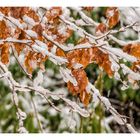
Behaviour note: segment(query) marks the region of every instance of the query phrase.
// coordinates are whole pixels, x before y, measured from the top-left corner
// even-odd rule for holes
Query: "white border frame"
[[[0,0],[0,6],[30,6],[34,7],[39,6],[43,6],[47,7],[54,6],[60,6],[65,7],[69,6],[73,7],[80,6],[97,6],[95,7],[101,6],[106,7],[104,6],[108,6],[127,7],[140,7],[140,0]],[[17,134],[0,134],[0,140],[7,140],[11,139],[18,140],[23,140],[27,139],[34,140],[38,139],[43,140],[54,140],[72,140],[76,139],[81,140],[87,140],[91,139],[94,140],[98,139],[107,140],[111,139],[115,140],[119,140],[124,139],[124,138],[128,140],[135,139],[139,139],[140,135],[138,134],[117,134],[118,135],[110,134],[87,134],[89,135],[83,134],[68,134],[64,133],[66,134],[21,134],[23,135]]]
[[[132,6],[135,7],[135,6],[139,7],[140,5],[140,0],[0,0],[0,6],[33,6],[31,7],[40,6],[47,6],[45,7],[54,6],[60,6],[64,7],[71,6],[75,7],[76,6],[115,6],[128,7]]]
[[[51,134],[49,133],[47,134],[0,134],[0,139],[3,140],[7,140],[11,139],[16,140],[29,140],[27,139],[32,140],[113,140],[111,139],[116,140],[121,140],[125,139],[130,140],[135,139],[135,140],[139,139],[140,135],[138,134],[72,134],[68,133],[62,134],[53,134],[55,133]]]

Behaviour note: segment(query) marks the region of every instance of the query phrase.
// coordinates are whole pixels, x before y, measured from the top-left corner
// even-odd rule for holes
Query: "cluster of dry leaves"
[[[66,44],[67,39],[71,37],[74,31],[70,28],[68,26],[64,33],[59,32],[59,25],[63,23],[60,18],[63,12],[60,7],[53,7],[49,9],[44,13],[43,18],[46,17],[46,24],[42,24],[42,20],[40,17],[33,9],[25,7],[20,8],[14,7],[3,7],[5,8],[0,8],[0,12],[5,16],[0,22],[0,39],[6,39],[10,37],[19,40],[31,40],[31,43],[29,44],[17,42],[4,42],[0,44],[1,55],[1,61],[5,64],[9,63],[10,53],[10,49],[11,47],[15,49],[19,56],[23,51],[25,55],[24,65],[28,73],[31,74],[37,66],[38,67],[44,70],[44,63],[48,58],[48,56],[44,56],[42,53],[34,51],[35,50],[31,47],[36,43],[35,40],[43,41],[41,42],[45,43],[48,47],[48,51],[52,51],[51,50],[55,44],[45,38],[42,34],[44,31],[48,36],[52,36],[54,40],[60,44]],[[111,68],[111,63],[109,59],[109,55],[97,47],[93,43],[93,47],[84,49],[79,49],[66,52],[60,48],[57,48],[55,55],[62,57],[67,59],[68,61],[66,65],[68,69],[70,69],[78,84],[75,86],[69,81],[67,84],[68,90],[74,95],[78,95],[82,103],[86,106],[89,104],[91,97],[90,93],[87,93],[86,88],[88,82],[88,78],[84,69],[91,63],[95,63],[102,67],[107,74],[112,77],[114,73]],[[101,23],[96,27],[96,35],[98,36],[105,33],[114,27],[119,23],[119,12],[117,7],[111,7],[106,9],[105,17],[107,20],[107,24]],[[25,22],[23,17],[30,17],[36,24],[31,26],[27,25],[23,30],[17,26],[14,29],[8,25],[9,20],[5,18],[8,17],[12,17],[18,20],[21,24]],[[140,44],[130,44],[124,47],[124,51],[140,59]],[[76,45],[79,45],[90,41],[86,37],[84,38],[80,38]],[[31,36],[26,33],[27,29],[36,32],[37,36]],[[90,12],[94,7],[83,7],[83,10]],[[132,67],[133,71],[137,71],[136,64],[140,64],[140,60],[139,62],[134,63]],[[81,64],[79,68],[75,68],[77,64]]]

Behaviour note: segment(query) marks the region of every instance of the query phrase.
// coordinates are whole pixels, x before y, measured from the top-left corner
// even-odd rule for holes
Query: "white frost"
[[[114,120],[118,122],[120,125],[124,125],[126,123],[126,119],[122,118],[121,117],[119,113],[118,115],[118,113],[112,106],[112,109],[110,109],[111,114],[112,113]]]
[[[60,74],[62,75],[63,79],[66,83],[69,81],[75,86],[77,86],[77,82],[74,76],[72,75],[71,70],[70,70],[66,68],[60,67]]]
[[[85,117],[89,117],[90,113],[89,115],[89,112],[84,109],[83,109],[78,105],[74,102],[68,99],[64,98],[63,99],[67,104],[71,106],[74,112],[78,112],[81,116]]]
[[[110,109],[111,105],[110,101],[105,97],[102,96],[101,99],[108,111]]]
[[[31,30],[27,30],[25,31],[30,37],[37,38],[38,37],[37,33],[35,31]]]
[[[107,50],[115,55],[119,57],[127,60],[128,61],[132,62],[136,62],[137,60],[137,58],[126,53],[121,50],[122,49],[117,48],[113,48],[109,46],[108,47],[106,46],[102,46],[102,49],[103,47],[106,51]]]
[[[26,15],[23,16],[23,21],[33,26],[35,26],[36,23],[35,23],[34,19],[31,18]]]
[[[21,24],[19,20],[9,16],[10,17],[6,17],[13,23],[14,27],[15,25],[19,27],[21,29],[23,29],[23,25]]]
[[[40,85],[41,83],[42,85],[43,79],[43,71],[41,70],[39,70],[37,76],[34,80],[33,83],[34,87],[36,87]]]
[[[134,80],[140,80],[140,74],[138,73],[136,73],[130,69],[130,68],[123,64],[121,64],[122,72],[123,70],[124,75],[128,74],[130,76],[128,77]]]

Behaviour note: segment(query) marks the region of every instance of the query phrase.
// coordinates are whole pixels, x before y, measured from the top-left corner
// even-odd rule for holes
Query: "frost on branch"
[[[27,132],[23,122],[26,118],[26,113],[19,108],[19,103],[18,96],[21,92],[26,94],[24,96],[31,100],[36,120],[34,120],[35,124],[39,127],[41,133],[47,124],[40,112],[47,109],[42,105],[46,104],[51,106],[49,107],[55,109],[50,113],[62,112],[63,106],[59,106],[57,102],[62,100],[70,109],[71,113],[77,113],[86,118],[90,118],[94,113],[96,118],[96,111],[90,114],[90,110],[94,110],[101,102],[107,112],[110,112],[111,116],[119,125],[123,125],[131,132],[136,132],[128,122],[127,117],[122,117],[112,105],[109,97],[104,96],[104,84],[103,78],[106,76],[110,79],[121,83],[122,89],[124,91],[130,87],[139,89],[140,71],[140,39],[139,34],[140,29],[139,16],[140,12],[139,8],[125,8],[109,7],[104,10],[101,10],[101,17],[96,17],[100,19],[95,19],[92,14],[94,13],[99,14],[100,8],[88,7],[80,7],[76,8],[72,7],[65,8],[57,7],[52,7],[48,8],[44,7],[1,7],[0,10],[0,70],[0,77],[3,81],[7,81],[11,90],[13,94],[13,98],[17,113],[19,122],[19,132]],[[13,76],[16,72],[11,73],[8,69],[16,62],[23,73],[23,79],[17,79]],[[126,33],[129,37],[129,29],[134,35],[135,40],[127,40]],[[39,111],[34,102],[34,96],[37,97],[36,101],[40,110]],[[74,129],[76,125],[76,121],[72,120],[73,126],[69,127]],[[93,69],[89,67],[93,65]],[[68,117],[69,124],[71,122]]]

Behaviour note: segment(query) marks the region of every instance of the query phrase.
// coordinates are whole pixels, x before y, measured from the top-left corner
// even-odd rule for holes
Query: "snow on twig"
[[[91,91],[94,97],[96,97],[96,99],[92,98],[94,99],[92,100],[96,102],[98,98],[99,99],[101,103],[105,106],[106,109],[110,111],[110,112],[113,116],[114,120],[119,124],[121,125],[125,125],[131,133],[137,133],[137,131],[128,123],[127,123],[126,119],[121,116],[117,111],[115,108],[113,108],[109,100],[110,99],[106,99],[108,98],[102,96],[99,92],[98,89],[94,88],[96,87],[90,83],[89,82],[87,89]]]

